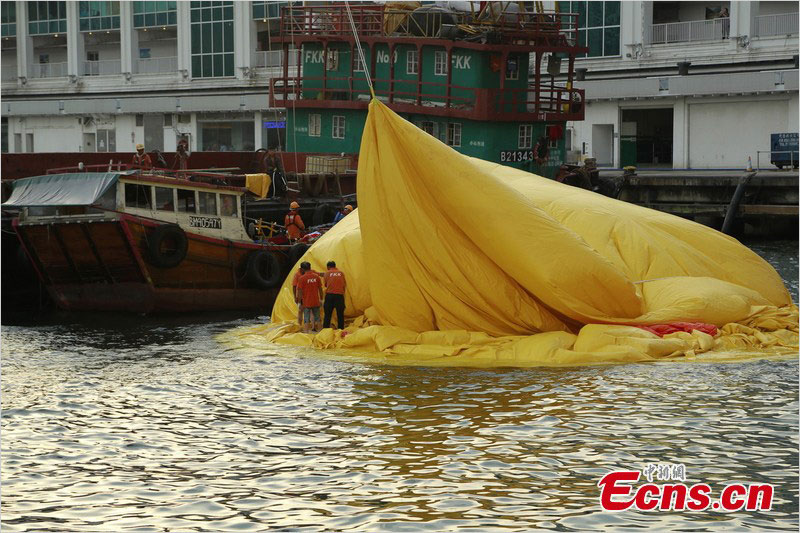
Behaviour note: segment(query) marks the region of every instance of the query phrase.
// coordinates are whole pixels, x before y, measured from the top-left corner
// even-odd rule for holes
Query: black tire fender
[[[188,246],[188,239],[185,233],[179,226],[171,224],[166,224],[158,227],[151,233],[147,240],[147,246],[151,262],[156,266],[163,268],[173,268],[179,265],[183,261],[187,254]],[[170,249],[164,250],[163,248],[165,243],[170,243],[170,240],[172,245]]]
[[[264,290],[274,288],[280,285],[282,278],[281,268],[277,258],[266,250],[256,250],[248,254],[246,272],[246,278],[249,284],[256,288]]]
[[[289,268],[293,268],[295,264],[299,261],[308,249],[310,247],[304,243],[297,243],[290,248],[288,252],[288,256]]]
[[[314,210],[312,221],[313,222],[312,226],[317,226],[332,222],[331,207],[329,204],[323,203],[319,203]]]

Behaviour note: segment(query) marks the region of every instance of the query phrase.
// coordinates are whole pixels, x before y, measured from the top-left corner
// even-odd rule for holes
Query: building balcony
[[[87,76],[93,76],[116,75],[121,73],[121,63],[119,59],[113,59],[109,60],[85,61],[83,63],[82,75]]]
[[[580,89],[557,86],[544,87],[537,91],[530,88],[504,89],[470,88],[442,83],[399,80],[374,79],[375,96],[397,112],[461,118],[482,121],[494,120],[555,122],[584,119],[584,91]],[[290,107],[344,109],[366,109],[370,98],[370,90],[360,78],[326,78],[304,77],[302,78],[271,78],[270,83],[270,107]]]
[[[646,25],[644,38],[645,44],[651,45],[690,42],[713,41],[726,39],[730,32],[730,18],[718,18],[710,20],[702,20]]]
[[[764,37],[798,35],[798,12],[789,13],[758,16],[754,18],[752,31],[753,37]]]
[[[158,74],[173,73],[177,72],[177,57],[154,57],[152,58],[141,58],[136,60],[136,74]]]
[[[55,63],[39,63],[30,65],[29,72],[29,78],[42,78],[65,77],[68,75],[68,62],[57,62]]]
[[[251,62],[251,66],[254,68],[278,68],[283,67],[283,50],[273,50],[271,51],[257,51],[252,53]],[[289,52],[288,62],[289,66],[293,67],[297,66],[297,55],[296,51],[290,49]]]
[[[2,82],[7,82],[16,81],[17,77],[17,66],[15,63],[11,63],[5,64],[4,62],[0,71]]]

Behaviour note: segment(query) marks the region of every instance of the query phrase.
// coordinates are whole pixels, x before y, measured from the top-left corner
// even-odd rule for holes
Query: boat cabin
[[[244,188],[198,182],[185,179],[131,172],[112,172],[108,173],[78,173],[40,176],[17,180],[10,199],[2,205],[6,208],[22,208],[19,224],[45,224],[62,222],[118,219],[126,215],[179,226],[186,232],[213,238],[251,242],[242,223],[242,212]]]

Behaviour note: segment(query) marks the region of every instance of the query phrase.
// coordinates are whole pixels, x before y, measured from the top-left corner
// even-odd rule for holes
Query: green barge
[[[270,81],[271,107],[286,107],[288,116],[286,142],[288,152],[355,156],[358,152],[370,95],[365,69],[373,81],[375,96],[409,121],[464,154],[516,167],[552,178],[565,160],[565,122],[584,119],[584,92],[573,87],[574,58],[587,51],[577,41],[577,14],[537,11],[534,2],[472,2],[473,10],[459,12],[431,6],[414,7],[415,2],[400,3],[351,6],[352,25],[345,5],[284,7],[281,14],[281,32],[272,45],[282,47],[284,72]],[[353,27],[363,50],[365,66],[358,53]],[[289,65],[297,65],[296,72],[289,73]]]

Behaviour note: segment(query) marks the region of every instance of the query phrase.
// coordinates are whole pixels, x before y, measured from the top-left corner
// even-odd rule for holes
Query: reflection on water
[[[221,347],[211,337],[234,326],[255,323],[259,318],[233,321],[228,317],[174,319],[82,316],[77,318],[58,316],[47,325],[3,327],[2,433],[3,531],[103,531],[131,529],[197,531],[291,529],[362,530],[554,529],[559,530],[615,529],[623,527],[694,530],[798,529],[798,365],[796,361],[693,365],[657,364],[562,369],[492,370],[387,367],[318,359],[302,348],[275,347],[275,356],[256,357]],[[601,513],[596,483],[610,469],[641,469],[648,463],[685,463],[689,483],[708,482],[717,493],[728,482],[768,482],[777,485],[773,511],[766,513]],[[797,296],[796,255],[793,280],[786,280]]]

